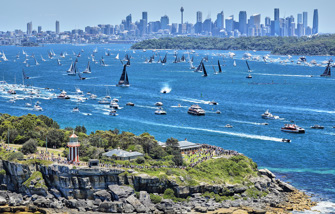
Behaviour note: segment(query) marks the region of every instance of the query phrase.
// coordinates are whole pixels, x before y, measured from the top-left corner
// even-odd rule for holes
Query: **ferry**
[[[188,113],[193,115],[197,115],[200,116],[205,115],[205,110],[204,110],[198,105],[195,104],[193,105],[188,109]]]
[[[305,133],[305,129],[304,129],[300,127],[295,124],[285,124],[284,127],[281,128],[281,131],[285,132],[296,133]]]

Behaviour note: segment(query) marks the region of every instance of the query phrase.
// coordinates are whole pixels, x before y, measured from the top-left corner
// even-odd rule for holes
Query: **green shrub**
[[[9,155],[7,160],[9,161],[13,161],[19,159],[23,159],[24,157],[23,153],[21,152],[11,152],[13,153],[9,153],[11,154]]]
[[[21,152],[26,155],[28,154],[32,154],[36,152],[37,150],[37,143],[34,139],[30,139],[24,143],[21,149]]]
[[[164,199],[174,199],[175,198],[174,191],[171,189],[169,188],[165,190],[164,193],[164,197],[163,195]]]
[[[138,157],[136,160],[137,165],[138,164],[142,164],[146,162],[145,161],[144,157]]]
[[[150,194],[150,198],[153,203],[156,204],[161,202],[162,201],[162,197],[158,195]]]
[[[0,171],[0,175],[5,175],[6,173],[7,172],[3,169],[1,170]]]

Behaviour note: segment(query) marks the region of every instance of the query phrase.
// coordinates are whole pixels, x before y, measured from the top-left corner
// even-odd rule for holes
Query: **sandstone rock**
[[[0,197],[0,204],[1,206],[7,204],[7,202],[5,198],[1,196]]]
[[[98,198],[102,201],[111,201],[111,194],[109,193],[105,190],[101,190],[94,193],[94,198],[96,199]]]
[[[56,197],[56,198],[60,198],[61,196],[61,194],[57,189],[53,188],[50,190],[50,193]]]
[[[104,201],[106,202],[102,202],[99,206],[98,210],[101,212],[105,212],[120,213],[122,212],[122,207],[123,209],[122,204],[123,206],[122,202],[110,202]]]
[[[136,211],[136,212],[141,213],[147,212],[145,211],[147,210],[146,207],[133,195],[129,196],[126,200],[127,202],[133,206]]]
[[[118,200],[122,198],[127,198],[129,195],[134,194],[134,189],[128,186],[111,185],[109,185],[108,188],[114,200]]]
[[[44,197],[39,196],[34,202],[34,206],[35,205],[39,207],[42,207],[49,208],[51,203],[51,202]]]
[[[277,180],[278,184],[283,190],[283,191],[288,192],[292,192],[296,190],[293,186],[284,182],[280,180]]]
[[[272,172],[265,168],[266,169],[261,169],[260,168],[259,173],[268,177],[271,179],[273,178],[277,178],[276,177]]]
[[[124,212],[127,213],[133,213],[135,209],[134,208],[131,204],[125,203],[123,205]]]
[[[152,206],[152,201],[151,203],[150,195],[145,191],[140,191],[139,196],[139,200],[144,206],[150,208],[148,207]]]
[[[197,206],[197,208],[196,206],[194,210],[201,213],[206,213],[207,211],[207,207],[205,207]]]

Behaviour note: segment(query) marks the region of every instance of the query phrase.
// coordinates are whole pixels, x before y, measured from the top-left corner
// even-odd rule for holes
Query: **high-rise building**
[[[261,19],[261,15],[259,14],[253,14],[250,18],[249,24],[249,28],[254,28],[254,36],[259,36],[261,31],[260,24]]]
[[[275,8],[274,11],[274,19],[275,21],[279,20],[279,15],[280,17],[279,12],[279,8]]]
[[[205,20],[203,24],[203,31],[209,34],[212,32],[212,28],[213,22],[212,24],[211,18],[209,18]]]
[[[161,17],[160,21],[161,23],[161,29],[168,29],[169,28],[168,24],[169,26],[169,18],[166,14],[165,16]]]
[[[239,31],[243,36],[243,34],[247,35],[247,15],[246,11],[240,11],[239,14]]]
[[[271,27],[271,21],[270,17],[265,17],[265,26],[269,27],[270,25]]]
[[[56,28],[56,34],[59,34],[60,32],[60,25],[59,21],[56,21],[56,25],[55,30]]]
[[[228,33],[233,31],[234,26],[232,25],[234,25],[234,21],[232,16],[231,16],[226,19],[225,20],[226,30]]]
[[[126,30],[130,30],[130,26],[132,22],[132,17],[130,13],[126,18],[125,28]]]
[[[308,13],[307,12],[303,12],[303,26],[305,29],[308,25]]]
[[[196,23],[201,22],[202,24],[202,12],[201,11],[197,11],[196,14]]]
[[[318,32],[318,23],[319,25],[318,20],[318,9],[316,9],[314,10],[313,19],[313,27],[312,32],[313,34],[317,34]]]
[[[221,12],[217,14],[216,26],[220,29],[220,30],[224,28],[224,14],[222,10]]]
[[[302,24],[303,22],[303,15],[301,14],[297,14],[297,24]]]
[[[184,8],[182,6],[180,10],[181,14],[181,24],[183,24],[183,16]]]
[[[142,28],[143,31],[142,32],[143,34],[147,33],[148,18],[148,13],[144,11],[143,13],[142,11],[142,20],[143,20],[142,24],[143,30]]]
[[[39,34],[42,33],[42,27],[40,26],[38,26],[38,32]]]
[[[27,34],[30,35],[32,34],[32,22],[28,22],[30,23],[27,23]]]

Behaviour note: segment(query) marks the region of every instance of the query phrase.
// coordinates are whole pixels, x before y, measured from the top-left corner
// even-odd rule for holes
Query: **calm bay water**
[[[24,104],[30,100],[18,100],[13,104],[7,101],[13,96],[4,92],[0,94],[0,112],[15,115],[21,115],[29,113],[43,114],[56,120],[62,127],[84,125],[89,131],[115,129],[140,134],[147,131],[161,142],[172,136],[180,140],[187,138],[190,142],[211,144],[238,151],[252,158],[261,168],[266,167],[298,188],[314,194],[323,201],[335,202],[335,128],[335,105],[335,77],[323,78],[319,77],[325,68],[302,66],[294,64],[284,65],[277,62],[266,64],[261,61],[250,61],[253,79],[246,79],[247,69],[245,62],[242,58],[244,51],[234,51],[237,64],[234,68],[232,58],[225,57],[225,62],[216,54],[228,53],[228,51],[197,51],[193,54],[196,67],[203,56],[209,55],[209,61],[205,63],[209,76],[205,78],[189,69],[189,63],[172,63],[174,51],[168,50],[168,63],[164,65],[155,63],[151,64],[144,63],[145,59],[153,55],[152,51],[133,53],[129,45],[90,45],[84,46],[62,45],[48,45],[44,47],[24,48],[20,47],[0,47],[5,53],[9,61],[0,63],[0,79],[4,78],[9,84],[22,83],[22,67],[31,78],[25,82],[35,87],[56,89],[51,92],[42,90],[42,96],[47,97],[64,89],[73,99],[68,100],[33,98],[32,103],[39,100],[44,112],[35,112]],[[109,107],[98,104],[98,100],[88,100],[82,103],[75,102],[75,86],[85,93],[92,92],[101,98],[109,94],[113,98],[118,98],[122,109],[118,111],[118,117],[108,116]],[[99,47],[94,59],[99,61],[103,55],[107,66],[91,63],[92,74],[82,74],[88,79],[81,81],[76,77],[65,75],[75,57],[72,52],[78,53],[83,49],[77,65],[81,73],[85,68],[94,48]],[[127,52],[131,57],[131,66],[127,68],[130,84],[129,88],[115,87],[122,73],[122,63],[114,58],[118,52],[122,59]],[[280,127],[292,120],[305,129],[307,134],[297,135],[280,132]],[[187,114],[187,108],[196,103],[206,110],[206,116],[198,117]],[[30,67],[25,67],[22,51],[23,49],[30,55],[34,53],[40,65],[34,67],[34,60],[28,56]],[[261,114],[267,109],[282,119],[269,121],[261,118]],[[167,115],[155,115],[155,102],[163,102]],[[214,75],[212,64],[217,71],[217,59],[224,65],[222,74]],[[330,58],[323,56],[307,56],[308,61],[315,59],[319,63]],[[62,66],[58,66],[56,59],[62,51],[70,54],[64,58],[60,58]],[[325,130],[315,130],[308,128],[316,123],[325,126]],[[52,49],[58,56],[53,59],[48,59],[47,52]],[[159,93],[164,87],[172,90],[167,94]],[[291,139],[292,143],[281,143],[282,137]],[[269,52],[250,52],[261,57]],[[71,113],[75,105],[79,107],[80,113]],[[212,106],[207,103],[213,100],[217,101],[219,106]],[[273,59],[288,59],[284,56],[269,56]],[[135,107],[124,106],[128,102],[135,102]],[[107,49],[111,50],[112,56],[104,56]],[[233,124],[233,129],[224,128],[225,124]],[[20,58],[14,62],[17,52],[21,52]],[[27,96],[18,90],[18,97]],[[160,51],[162,59],[167,51]],[[48,61],[42,63],[40,55]],[[178,51],[180,57],[186,51]],[[222,114],[215,114],[215,110],[220,110]],[[292,56],[296,62],[298,56]],[[269,122],[267,126],[260,123]],[[84,114],[91,113],[91,117]]]

